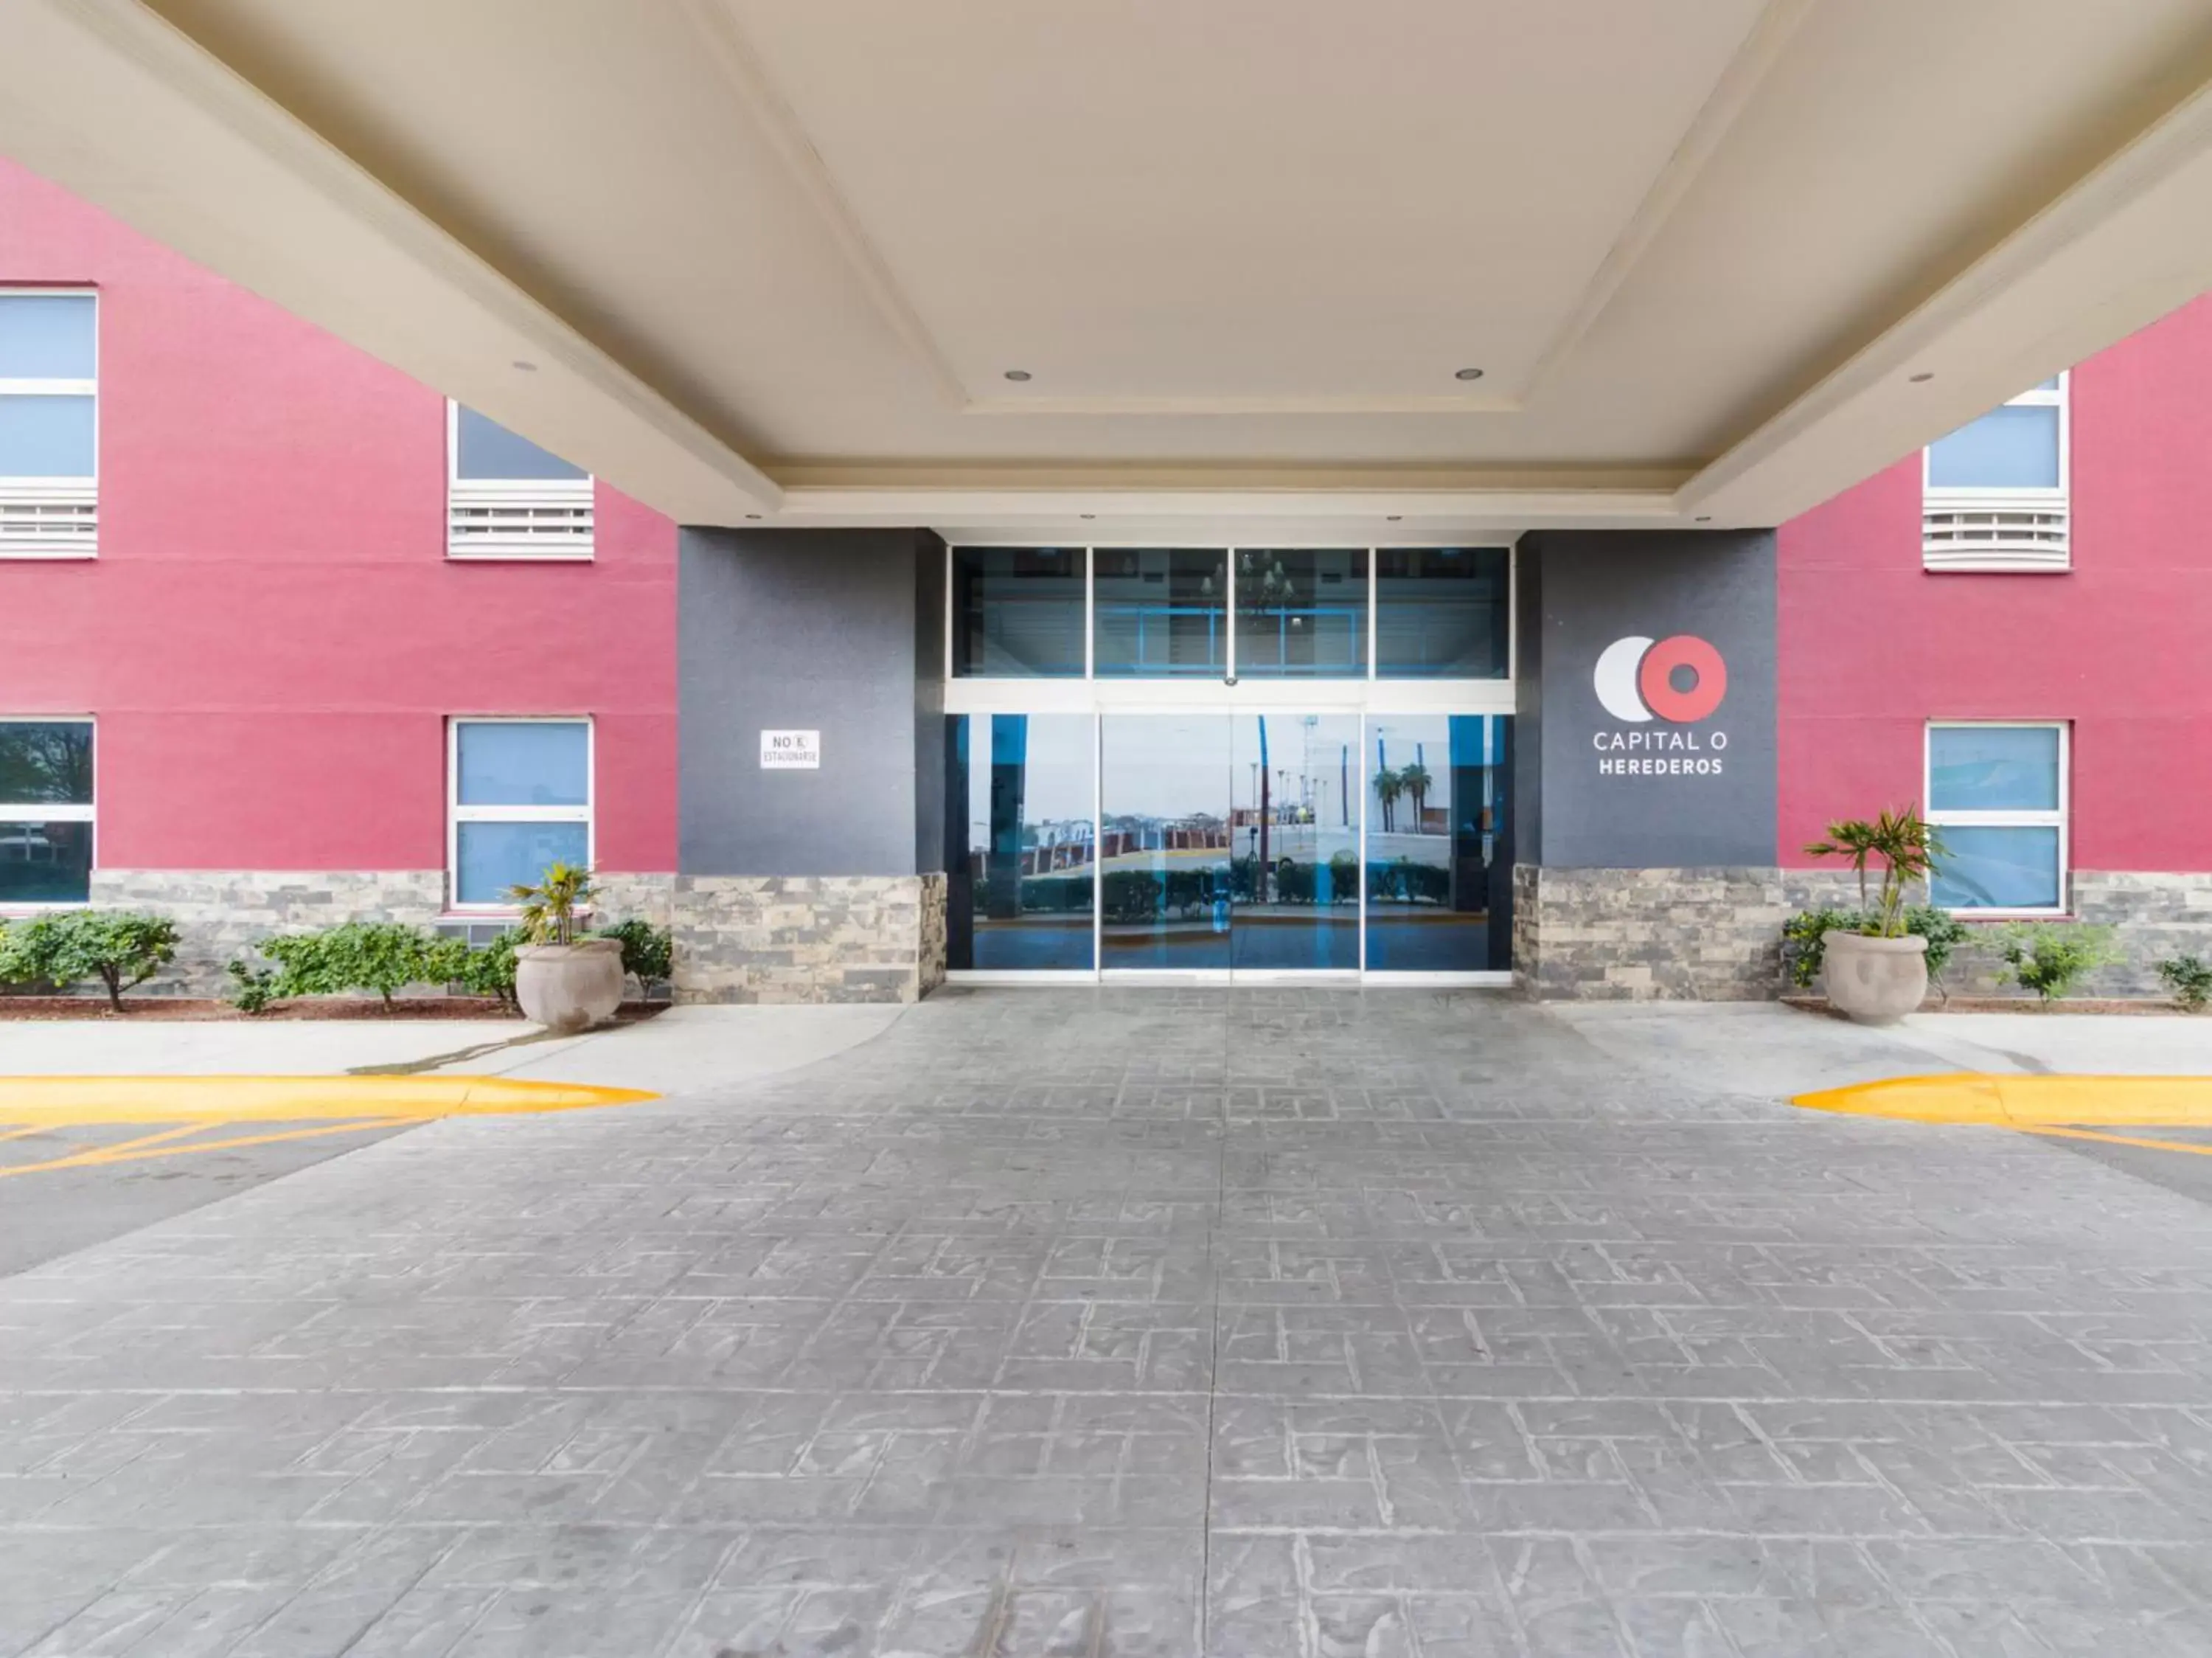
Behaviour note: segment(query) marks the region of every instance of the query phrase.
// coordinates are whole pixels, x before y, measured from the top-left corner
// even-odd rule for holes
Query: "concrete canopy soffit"
[[[2195,0],[1708,1],[1696,7],[1382,0],[1350,14],[1322,0],[1140,1],[1043,9],[1006,0],[915,7],[890,0],[471,1],[303,7],[283,0],[20,0],[0,11],[0,56],[29,66],[0,104],[0,149],[194,257],[690,523],[912,524],[1066,533],[1088,513],[1139,534],[1229,517],[1319,536],[1452,535],[1525,527],[1770,523],[1809,506],[2212,285],[2212,14]]]

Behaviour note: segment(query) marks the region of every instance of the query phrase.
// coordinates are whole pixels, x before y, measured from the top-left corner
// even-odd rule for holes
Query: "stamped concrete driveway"
[[[955,1654],[1607,1658],[1607,1655],[2205,1655],[2212,1645],[2212,1207],[2042,1140],[1811,1114],[1633,1058],[1544,1013],[1470,993],[1005,990],[944,994],[852,1051],[787,1076],[616,1111],[433,1124],[0,1281],[0,1652],[285,1658]]]

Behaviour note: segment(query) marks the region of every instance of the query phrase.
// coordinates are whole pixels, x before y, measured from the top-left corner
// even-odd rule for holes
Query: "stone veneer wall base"
[[[673,895],[676,961],[675,1000],[681,1003],[902,1003],[915,1002],[944,981],[945,969],[945,876],[933,874],[902,876],[677,876]]]
[[[1514,869],[1514,983],[1517,993],[1539,1000],[1753,1000],[1774,998],[1780,994],[1780,927],[1788,913],[1780,870],[1771,868],[1676,868],[1642,869],[1522,866]]]
[[[90,901],[94,907],[160,913],[177,919],[182,935],[176,962],[133,994],[224,997],[233,989],[225,969],[229,960],[247,955],[257,941],[273,933],[317,929],[350,920],[401,922],[428,926],[448,918],[444,915],[445,872],[439,869],[391,871],[276,871],[100,869],[91,875]],[[664,927],[669,923],[673,877],[666,873],[615,873],[598,876],[598,914],[611,921],[641,917]]]
[[[2073,875],[2072,920],[2112,928],[2125,960],[2087,976],[2074,993],[2076,997],[2163,997],[2170,994],[2155,972],[2158,960],[2185,954],[2212,960],[2212,873],[2172,873],[2078,870]],[[1957,995],[2034,997],[1996,976],[2003,966],[1988,937],[2002,923],[1970,923],[1973,936],[1955,951],[1943,974],[1942,989]],[[1789,911],[1816,907],[1855,908],[1859,905],[1856,881],[1847,870],[1790,870],[1784,874]]]

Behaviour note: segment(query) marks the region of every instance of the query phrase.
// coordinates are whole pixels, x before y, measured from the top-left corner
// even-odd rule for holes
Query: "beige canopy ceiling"
[[[1060,531],[1089,513],[1138,533],[1212,516],[1347,534],[1392,515],[1434,533],[1552,523],[1777,521],[2212,286],[2212,5],[2169,0],[9,0],[0,7],[0,149],[200,259],[689,521],[908,522]]]

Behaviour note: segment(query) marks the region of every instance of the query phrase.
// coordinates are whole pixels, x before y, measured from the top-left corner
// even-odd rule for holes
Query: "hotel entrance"
[[[1501,981],[1510,971],[1512,707],[1510,553],[1504,549],[1083,549],[952,548],[946,701],[948,962],[956,978],[1068,977],[1177,981]]]

